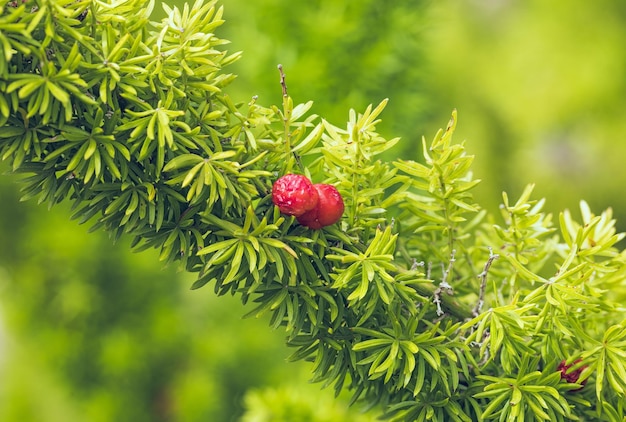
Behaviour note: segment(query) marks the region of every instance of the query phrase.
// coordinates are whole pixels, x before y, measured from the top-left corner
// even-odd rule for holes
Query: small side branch
[[[449,295],[453,295],[453,289],[451,285],[447,281],[450,274],[452,270],[453,265],[455,261],[455,257],[456,251],[452,250],[450,258],[448,263],[448,267],[443,269],[442,280],[437,288],[434,292],[434,296],[433,301],[436,304],[437,308],[436,312],[439,317],[443,316],[445,312],[443,310],[441,305],[442,301],[441,296],[444,292]]]
[[[281,64],[277,65],[279,71],[280,77],[280,84],[282,88],[282,93],[283,97],[288,97],[288,93],[285,74],[283,68]]]
[[[290,173],[294,163],[303,169],[302,163],[298,154],[292,152],[291,145],[291,134],[290,129],[292,122],[293,102],[289,96],[286,81],[286,77],[282,65],[278,63],[277,67],[280,75],[280,83],[282,90],[282,104],[283,102],[282,118],[284,126],[284,134],[285,156],[286,159],[285,172]]]
[[[484,299],[486,291],[487,277],[488,272],[494,260],[498,259],[499,255],[493,253],[493,249],[489,246],[489,257],[484,266],[482,272],[478,276],[481,281],[478,301],[476,305],[472,311],[472,315],[475,317],[479,315],[481,311],[484,304]]]
[[[416,270],[420,267],[424,267],[425,265],[424,261],[420,261],[418,262],[414,257],[412,260],[412,264],[410,268],[411,271],[415,271]]]
[[[454,263],[455,263],[456,259],[455,260],[456,251],[454,248],[451,252],[447,268],[443,268],[443,270],[442,280],[441,285],[446,285],[450,287],[447,281],[449,276],[452,272]],[[443,263],[442,262],[442,267],[443,267]]]

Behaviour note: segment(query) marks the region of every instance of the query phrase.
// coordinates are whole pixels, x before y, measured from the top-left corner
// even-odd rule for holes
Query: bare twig
[[[453,289],[447,280],[452,270],[453,264],[455,261],[455,257],[456,251],[452,250],[447,269],[443,269],[442,280],[437,288],[434,292],[434,296],[433,301],[436,304],[437,308],[436,312],[439,317],[443,316],[445,312],[443,310],[441,304],[442,303],[441,294],[444,292],[449,295],[453,295]]]
[[[441,289],[440,287],[435,290],[434,295],[433,301],[436,305],[437,306],[437,310],[436,311],[438,316],[440,316],[444,315],[444,312],[441,306]]]
[[[434,297],[433,300],[437,307],[436,311],[438,316],[442,316],[445,312],[443,310],[441,305],[442,303],[442,299],[441,297],[444,292],[452,296],[453,292],[452,286],[445,281],[442,281],[439,285],[435,290],[433,294]]]
[[[410,268],[411,271],[414,271],[418,269],[416,268],[422,267],[426,266],[425,265],[424,261],[420,261],[418,262],[414,257],[412,260],[412,264]]]
[[[484,355],[480,362],[477,364],[482,367],[483,366],[489,361],[490,357],[490,345],[486,343],[484,351]],[[481,344],[481,346],[486,342],[490,341],[489,340],[490,334],[487,330],[483,336],[483,340]]]
[[[282,93],[283,97],[288,97],[288,92],[285,78],[285,74],[283,70],[283,68],[281,64],[277,65],[280,75],[280,84],[282,88]]]
[[[443,270],[442,280],[441,285],[445,284],[449,286],[447,282],[447,280],[452,271],[454,262],[457,260],[455,259],[456,251],[454,248],[451,252],[449,261],[448,262],[448,267],[444,269]],[[442,266],[443,268],[443,264],[442,262]]]
[[[486,290],[487,276],[489,270],[494,260],[498,259],[499,255],[493,253],[493,249],[489,246],[489,257],[484,266],[482,272],[478,276],[481,281],[478,301],[476,305],[472,311],[473,316],[477,317],[480,313],[484,304],[484,299]]]

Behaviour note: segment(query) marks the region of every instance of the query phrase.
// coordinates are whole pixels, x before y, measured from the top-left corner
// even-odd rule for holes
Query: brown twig
[[[489,257],[484,266],[482,272],[478,276],[481,280],[479,296],[476,306],[472,309],[472,315],[475,317],[479,315],[481,311],[484,304],[484,299],[486,291],[487,275],[490,268],[494,260],[498,259],[499,255],[493,253],[493,249],[489,246]]]
[[[288,97],[288,92],[285,78],[285,74],[283,68],[281,64],[277,65],[280,75],[280,84],[282,88],[282,93],[283,97]]]

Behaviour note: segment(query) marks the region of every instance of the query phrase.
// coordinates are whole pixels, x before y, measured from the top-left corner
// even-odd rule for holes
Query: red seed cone
[[[345,208],[343,200],[340,194],[334,186],[327,184],[315,184],[314,187],[317,191],[318,195],[318,201],[317,206],[298,217],[297,218],[299,223],[311,229],[317,229],[334,224],[341,219]]]
[[[565,360],[561,361],[556,369],[561,372],[561,379],[562,379],[569,383],[579,383],[579,379],[581,374],[588,366],[584,365],[574,370],[569,369],[581,362],[581,359],[577,359],[571,364],[567,365]],[[578,391],[582,389],[586,383],[587,380],[583,380],[580,388],[572,391]]]
[[[297,217],[314,208],[318,202],[318,191],[314,188],[312,183],[306,176],[295,174],[288,174],[279,178],[274,184],[272,190],[272,201],[280,209],[281,213],[288,215],[293,215]]]

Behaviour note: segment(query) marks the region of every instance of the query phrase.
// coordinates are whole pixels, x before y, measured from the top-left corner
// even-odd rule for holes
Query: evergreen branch
[[[251,315],[269,314],[272,327],[285,327],[294,359],[312,359],[314,380],[353,390],[353,398],[384,405],[388,416],[400,419],[467,420],[479,418],[561,420],[595,402],[598,415],[614,415],[623,403],[625,365],[623,321],[614,320],[619,301],[603,297],[605,285],[623,287],[625,257],[613,247],[624,235],[616,234],[610,211],[594,217],[586,203],[581,203],[582,225],[566,211],[560,217],[562,244],[541,205],[530,200],[530,186],[513,206],[503,194],[504,227],[484,224],[470,191],[479,182],[471,179],[472,157],[465,154],[464,145],[451,142],[458,115],[427,144],[423,139],[424,163],[399,160],[390,164],[377,158],[399,141],[385,139],[375,131],[386,100],[360,114],[351,110],[345,130],[309,114],[310,102],[294,106],[287,90],[283,68],[279,67],[283,108],[261,106],[253,99],[244,113],[225,92],[234,77],[222,70],[240,56],[227,54],[213,31],[224,22],[215,1],[198,0],[184,11],[164,5],[167,16],[162,22],[149,22],[150,5],[134,0],[98,7],[82,2],[34,0],[34,8],[4,2],[0,22],[0,121],[0,152],[15,172],[26,173],[24,195],[53,205],[67,199],[73,201],[74,217],[110,232],[115,237],[132,236],[135,249],[158,248],[162,261],[178,263],[198,276],[193,289],[212,283],[217,294],[233,293],[256,304]],[[335,224],[313,231],[272,204],[272,185],[276,177],[292,170],[300,155],[312,158],[304,173],[335,187],[346,200],[346,216]],[[557,369],[556,360],[582,358],[580,380]],[[510,283],[508,302],[486,289],[488,272],[496,280]],[[573,380],[582,382],[595,375],[595,391],[582,390],[583,400],[571,398]],[[555,260],[559,272],[545,276],[544,264]],[[476,277],[472,263],[485,258],[484,270]],[[499,256],[484,245],[495,245],[505,259],[495,262]],[[486,300],[500,304],[482,312]]]

